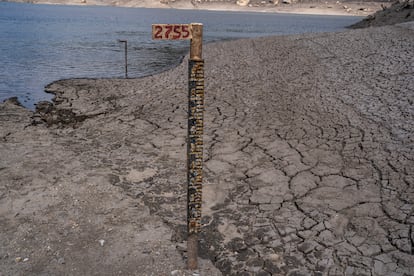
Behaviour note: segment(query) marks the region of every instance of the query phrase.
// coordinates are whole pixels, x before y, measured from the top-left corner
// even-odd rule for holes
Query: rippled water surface
[[[337,31],[361,19],[357,17],[295,15],[283,14],[245,13],[162,9],[148,9],[82,6],[37,5],[0,2],[0,101],[16,95],[24,105],[32,109],[36,102],[52,98],[43,91],[44,86],[53,81],[66,78],[111,78],[124,76],[124,47],[117,39],[128,39],[128,77],[138,77],[159,72],[177,63],[188,50],[189,41],[173,42],[151,41],[151,23],[182,23],[199,22],[204,24],[204,42],[271,35]]]

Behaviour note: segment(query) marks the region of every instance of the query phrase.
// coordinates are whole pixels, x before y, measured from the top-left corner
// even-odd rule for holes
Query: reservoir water
[[[0,2],[0,102],[15,95],[27,108],[33,108],[36,102],[51,99],[51,95],[44,93],[44,86],[56,80],[70,78],[116,78],[124,76],[124,44],[117,42],[121,39],[128,41],[128,77],[140,77],[162,71],[176,65],[188,51],[189,41],[176,42],[156,41],[151,40],[151,23],[184,23],[199,22],[204,24],[204,38],[205,42],[251,37],[318,32],[330,32],[343,30],[347,26],[358,21],[361,17],[341,16],[326,16],[262,13],[230,12],[162,9],[123,8],[115,7],[40,5]]]

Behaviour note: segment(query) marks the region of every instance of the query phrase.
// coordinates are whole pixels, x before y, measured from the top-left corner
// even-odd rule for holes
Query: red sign
[[[152,27],[152,39],[157,40],[188,40],[192,38],[190,24],[153,24]]]

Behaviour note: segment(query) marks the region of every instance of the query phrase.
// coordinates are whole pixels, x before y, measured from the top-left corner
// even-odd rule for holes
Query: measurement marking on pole
[[[189,97],[188,140],[188,230],[189,234],[200,232],[201,222],[202,187],[202,183],[203,151],[203,121],[204,99],[204,63],[202,60],[198,61],[189,60]]]
[[[152,38],[158,40],[191,40],[188,76],[188,124],[187,157],[187,232],[188,230],[187,245],[188,269],[195,270],[198,266],[198,233],[200,232],[201,224],[202,190],[203,164],[203,124],[204,102],[204,62],[202,58],[202,41],[203,25],[199,23],[193,23],[189,24],[152,24]]]
[[[189,40],[192,38],[191,31],[191,25],[189,24],[153,24],[152,27],[152,39],[157,40]]]

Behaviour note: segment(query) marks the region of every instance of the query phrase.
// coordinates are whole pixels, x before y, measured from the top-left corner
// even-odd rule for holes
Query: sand
[[[261,38],[211,44],[205,46],[205,169],[203,193],[203,231],[200,238],[200,274],[208,275],[414,275],[414,163],[413,159],[414,83],[413,63],[414,23],[334,33]],[[40,104],[37,114],[9,101],[0,105],[0,275],[192,275],[185,267],[187,66],[186,61],[176,68],[158,75],[139,79],[80,79],[57,81],[46,88],[56,95],[53,105]]]

